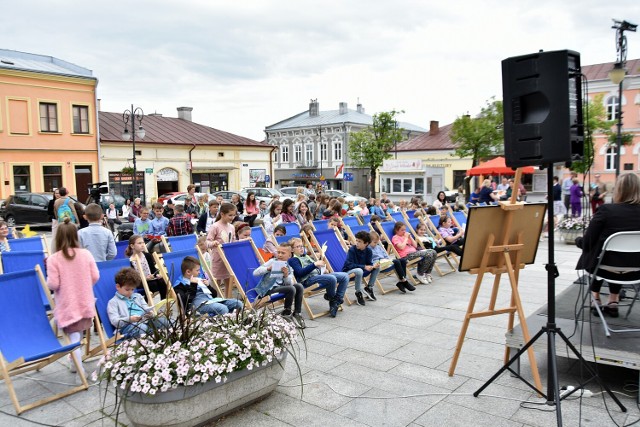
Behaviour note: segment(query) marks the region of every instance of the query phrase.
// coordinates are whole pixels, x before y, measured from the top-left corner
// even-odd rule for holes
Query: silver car
[[[325,190],[324,193],[331,197],[342,197],[346,202],[353,201],[356,205],[361,200],[367,201],[368,200],[364,197],[359,196],[355,196],[349,193],[339,190],[331,189],[333,190]]]

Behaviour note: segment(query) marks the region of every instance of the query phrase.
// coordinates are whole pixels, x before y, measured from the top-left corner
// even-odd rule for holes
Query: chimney
[[[177,108],[178,114],[178,118],[184,120],[192,122],[192,116],[191,112],[193,111],[193,107],[179,107]]]
[[[340,102],[339,105],[339,113],[340,115],[347,114],[348,112],[347,102]]]
[[[101,100],[99,97],[96,102],[97,105],[96,106],[98,111],[102,111],[101,108]]]
[[[358,103],[357,106],[357,112],[360,113],[364,114],[365,112],[365,110],[363,106],[361,105],[363,104]]]
[[[430,121],[429,135],[437,135],[439,132],[439,122],[437,121],[431,120],[433,121]]]
[[[316,97],[316,99],[311,99],[309,105],[309,116],[311,117],[315,117],[319,116],[319,104]]]

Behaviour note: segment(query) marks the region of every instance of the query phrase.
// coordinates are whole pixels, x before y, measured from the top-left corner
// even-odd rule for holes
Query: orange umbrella
[[[506,166],[504,157],[497,157],[470,169],[466,173],[467,176],[508,175],[515,175],[515,170]],[[531,166],[521,167],[523,173],[528,174],[533,174],[535,169]]]

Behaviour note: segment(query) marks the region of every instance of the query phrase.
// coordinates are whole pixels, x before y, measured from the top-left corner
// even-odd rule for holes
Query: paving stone
[[[386,355],[386,357],[393,358],[417,365],[434,368],[441,364],[444,361],[449,359],[450,355],[448,351],[440,351],[437,347],[433,347],[422,343],[412,342]]]
[[[345,347],[349,346],[358,350],[369,352],[380,355],[384,355],[393,351],[406,344],[406,341],[383,336],[365,332],[356,331],[348,329],[338,329],[318,336],[317,339],[328,343]]]
[[[460,376],[450,376],[445,372],[422,366],[411,363],[402,363],[389,370],[390,373],[410,379],[426,383],[452,391],[458,388],[468,380],[467,378]]]
[[[349,362],[351,362],[364,365],[371,369],[383,371],[387,371],[401,363],[400,361],[377,355],[353,349],[348,348],[339,353],[333,355],[334,358]]]
[[[434,426],[461,427],[466,427],[470,426],[479,427],[519,427],[524,424],[512,421],[452,403],[447,401],[443,401],[436,404],[425,413],[415,420],[416,424],[426,427]]]

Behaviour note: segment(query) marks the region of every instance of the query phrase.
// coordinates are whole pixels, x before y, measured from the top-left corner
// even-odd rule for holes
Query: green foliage
[[[373,116],[373,124],[367,128],[351,134],[349,139],[348,152],[351,165],[357,168],[369,169],[372,183],[376,183],[376,170],[382,166],[384,160],[392,157],[392,152],[395,144],[401,142],[403,138],[403,129],[397,127],[395,116],[404,112],[392,110],[392,111],[378,113]],[[373,193],[375,185],[371,185],[371,193]]]
[[[582,161],[576,161],[572,163],[571,170],[580,173],[587,173],[593,164],[594,156],[594,152],[593,133],[602,133],[609,134],[611,139],[611,128],[614,122],[606,119],[607,116],[603,101],[604,94],[599,94],[594,97],[593,101],[588,101],[583,104],[584,134],[584,156]],[[615,142],[615,132],[614,135],[614,144]]]
[[[481,159],[492,157],[503,152],[503,106],[502,101],[498,101],[493,98],[486,103],[478,115],[473,118],[467,115],[460,117],[454,121],[450,136],[452,141],[456,148],[453,155],[462,158],[472,158],[472,166],[478,165]]]

